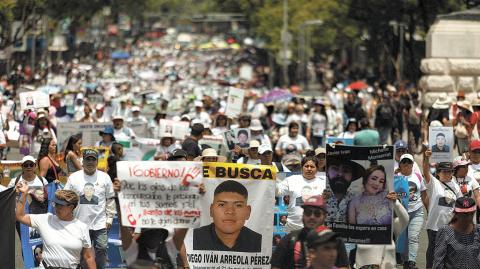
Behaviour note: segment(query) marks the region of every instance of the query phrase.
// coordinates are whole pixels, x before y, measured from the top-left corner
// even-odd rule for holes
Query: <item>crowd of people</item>
[[[375,83],[363,88],[351,88],[346,80],[321,90],[313,97],[291,92],[290,96],[263,101],[261,97],[267,95],[267,67],[255,63],[255,48],[249,47],[202,50],[194,47],[179,49],[170,43],[139,41],[125,49],[131,56],[127,59],[82,59],[56,65],[52,73],[43,77],[31,74],[21,67],[12,75],[3,77],[0,82],[3,98],[0,103],[0,147],[5,158],[17,150],[23,155],[21,175],[10,180],[8,187],[15,187],[22,197],[17,201],[16,218],[18,222],[38,230],[43,240],[43,267],[48,268],[104,268],[107,260],[107,235],[114,217],[121,213],[116,195],[121,190],[116,167],[118,161],[130,159],[125,150],[140,138],[127,123],[147,123],[148,129],[145,138],[154,139],[157,149],[152,159],[158,161],[232,162],[255,165],[273,165],[278,175],[288,172],[292,175],[284,179],[277,178],[276,195],[288,201],[286,219],[281,222],[288,234],[279,241],[271,260],[272,268],[394,268],[398,263],[407,269],[416,269],[421,230],[425,228],[428,235],[427,268],[480,268],[480,233],[475,216],[480,200],[480,143],[477,123],[480,119],[480,101],[469,102],[461,90],[454,101],[442,95],[430,108],[421,103],[421,92],[412,86]],[[122,225],[121,239],[126,261],[132,268],[189,268],[183,242],[187,229],[134,229]],[[373,166],[360,174],[358,169],[348,171],[345,164],[350,160],[341,160],[326,167],[327,152],[325,146],[329,138],[344,139],[354,146],[372,146],[388,144],[394,146],[395,173],[408,179],[409,191],[408,206],[401,205],[396,193],[385,187],[386,173],[382,166]],[[326,224],[338,221],[355,224],[380,224],[392,219],[394,239],[407,230],[406,252],[397,256],[395,240],[389,245],[346,244]],[[429,159],[435,149],[426,145],[429,126],[454,126],[456,158],[449,162],[432,163]],[[49,93],[50,107],[20,110],[18,92],[28,91],[27,82],[39,89],[59,77],[65,79],[65,84],[49,87],[63,89]],[[101,131],[95,144],[89,145],[83,143],[81,130],[64,141],[58,141],[58,127],[61,122],[112,123]],[[363,198],[379,197],[378,206],[386,196],[395,213],[386,212],[374,220],[366,218]],[[245,91],[241,114],[228,114],[228,98],[230,86]],[[188,124],[189,135],[180,140],[160,124],[164,119]],[[343,195],[351,181],[362,178],[363,197]],[[229,145],[227,140],[220,149],[211,147],[203,138],[220,136],[222,141],[232,132],[235,143]],[[51,201],[46,198],[45,184],[61,182],[63,177],[67,178],[63,189],[57,191]],[[86,147],[108,147],[110,151],[105,171],[99,170],[99,151]],[[28,215],[23,209],[28,196],[30,206]],[[49,202],[53,203],[55,214],[47,213]],[[302,191],[306,185],[311,191],[307,199]],[[333,185],[328,178],[345,178]],[[418,165],[419,154],[423,155],[423,163]]]

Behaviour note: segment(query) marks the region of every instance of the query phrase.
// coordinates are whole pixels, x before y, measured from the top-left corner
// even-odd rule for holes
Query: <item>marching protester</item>
[[[249,144],[249,147],[245,156],[241,157],[236,161],[237,163],[250,164],[260,164],[260,162],[261,162],[259,158],[258,151],[260,144],[257,140],[251,140]]]
[[[42,143],[40,151],[37,159],[38,163],[39,175],[44,177],[49,183],[54,181],[58,182],[60,179],[59,175],[63,174],[62,168],[61,168],[56,159],[57,151],[57,142],[52,138],[48,138],[50,139],[45,139]]]
[[[154,158],[156,160],[165,160],[168,158],[168,154],[178,147],[177,146],[174,142],[174,139],[171,133],[165,133],[161,135],[160,143],[157,147],[157,149]]]
[[[306,150],[310,149],[310,146],[307,140],[304,136],[299,133],[300,127],[299,123],[292,121],[288,126],[288,133],[280,137],[275,147],[275,151],[278,156],[282,157],[290,153],[302,155],[306,152]]]
[[[98,268],[105,268],[107,257],[107,231],[111,226],[116,211],[115,206],[113,185],[109,175],[97,169],[98,161],[98,151],[91,149],[86,149],[83,155],[83,169],[73,173],[70,175],[64,189],[67,190],[72,190],[79,195],[79,204],[74,216],[87,225],[94,250],[95,256],[95,262]]]
[[[182,144],[182,149],[186,151],[188,154],[188,159],[192,161],[195,157],[196,158],[202,154],[202,152],[198,142],[203,136],[204,126],[200,123],[192,124],[190,136],[185,139]]]
[[[112,143],[116,141],[114,135],[114,131],[112,127],[108,126],[104,128],[104,130],[99,132],[99,134],[102,138],[102,140],[97,141],[95,144],[96,147],[109,147],[113,144]]]
[[[82,141],[81,137],[78,133],[77,135],[72,135],[68,140],[64,153],[64,159],[67,169],[67,173],[70,174],[82,169],[82,153],[81,149],[82,145]]]
[[[16,220],[25,225],[39,230],[43,243],[43,259],[42,264],[44,269],[65,268],[79,268],[81,259],[83,259],[85,265],[83,268],[93,269],[97,268],[95,261],[87,225],[74,216],[74,209],[78,206],[79,198],[75,192],[67,190],[58,190],[52,202],[55,210],[55,214],[50,213],[36,214],[25,214],[24,209],[29,190],[29,185],[23,182],[19,182],[16,186],[17,190],[21,193],[21,198],[17,201],[16,210]]]
[[[284,237],[283,237],[272,255],[272,269],[279,269],[304,268],[307,266],[308,254],[308,250],[305,246],[307,241],[307,236],[309,232],[325,225],[326,211],[326,205],[322,196],[316,195],[307,199],[302,206],[303,210],[302,220],[303,224],[303,228],[291,232]],[[343,241],[339,239],[340,240],[335,241],[335,246],[337,253],[336,259],[334,261],[334,265],[340,268],[349,268],[349,262]]]

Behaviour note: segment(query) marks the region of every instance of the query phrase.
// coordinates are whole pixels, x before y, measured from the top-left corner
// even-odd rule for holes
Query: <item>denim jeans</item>
[[[419,236],[423,225],[424,219],[424,215],[423,208],[420,208],[417,210],[409,213],[408,235],[408,261],[416,262],[419,244]]]
[[[92,245],[94,252],[95,257],[95,261],[97,269],[105,269],[107,258],[107,250],[108,242],[107,229],[101,229],[99,230],[91,230],[89,231],[91,242],[92,240]],[[87,268],[83,260],[82,265],[82,267]]]

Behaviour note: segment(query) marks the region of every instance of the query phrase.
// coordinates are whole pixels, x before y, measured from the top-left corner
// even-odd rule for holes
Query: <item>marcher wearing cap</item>
[[[168,158],[168,154],[172,152],[176,149],[178,148],[171,133],[163,133],[161,136],[160,143],[157,147],[157,148],[154,159],[157,160],[167,160]]]
[[[455,201],[454,210],[454,214],[448,225],[439,229],[437,236],[434,257],[433,268],[480,268],[480,250],[477,241],[480,236],[480,231],[479,226],[475,223],[474,218],[477,207],[474,199],[467,197],[460,197]]]
[[[321,177],[326,178],[326,148],[322,147],[317,147],[314,152],[316,157],[318,161],[318,166],[317,177]]]
[[[194,161],[211,162],[224,162],[226,161],[226,157],[224,156],[218,155],[215,149],[211,148],[208,148],[202,151],[202,155],[195,158]]]
[[[202,101],[194,101],[195,111],[190,114],[192,120],[198,120],[199,122],[200,123],[204,125],[208,124],[209,125],[211,124],[211,120],[210,116],[204,109],[204,105]]]
[[[114,137],[115,137],[117,141],[122,141],[129,142],[136,137],[136,135],[132,129],[123,125],[125,124],[124,117],[119,114],[117,114],[112,116],[113,125],[114,131]]]
[[[167,160],[170,161],[186,161],[187,159],[187,152],[181,149],[176,149],[169,153]]]
[[[91,236],[95,252],[95,261],[98,268],[105,268],[107,256],[106,249],[107,251],[107,230],[111,227],[116,211],[115,201],[114,198],[115,194],[113,188],[112,181],[108,174],[97,169],[98,163],[98,152],[93,149],[86,149],[83,153],[83,170],[78,171],[71,174],[68,179],[64,189],[73,191],[79,195],[80,201],[78,208],[75,212],[75,217],[87,225]]]
[[[478,182],[468,174],[468,166],[470,162],[461,156],[457,156],[453,162],[454,178],[455,182],[459,185],[461,191],[464,197],[470,197],[474,199],[480,205],[480,186]]]
[[[131,109],[131,117],[127,120],[128,122],[143,123],[148,123],[148,121],[145,116],[141,115],[141,108],[138,106],[133,106]]]
[[[315,195],[306,199],[301,207],[303,208],[302,220],[303,224],[303,228],[291,232],[282,239],[272,255],[271,266],[272,264],[272,269],[306,268],[308,252],[303,246],[307,243],[309,232],[313,231],[325,225],[326,211],[326,205],[322,196],[320,195]],[[339,268],[348,268],[349,262],[344,243],[339,239],[334,241],[336,242],[335,248],[338,254],[333,264]],[[300,250],[300,253],[294,254],[296,249]]]
[[[95,260],[92,248],[92,244],[87,226],[74,216],[74,210],[77,206],[79,198],[75,192],[67,190],[57,190],[52,201],[55,211],[55,215],[48,213],[36,213],[25,214],[24,210],[27,197],[29,194],[29,185],[24,182],[17,183],[17,190],[23,195],[16,203],[16,217],[17,221],[29,227],[36,229],[40,233],[43,243],[43,259],[42,264],[44,268],[78,268],[82,259],[86,268],[95,268]]]
[[[270,145],[266,144],[261,144],[258,149],[258,152],[261,166],[262,165],[273,165],[276,167],[277,171],[277,176],[279,172],[290,172],[290,170],[284,165],[280,162],[273,162],[273,151]]]
[[[429,199],[428,214],[426,225],[427,233],[429,241],[426,256],[427,263],[426,268],[432,268],[433,264],[434,250],[436,242],[437,231],[442,227],[449,224],[453,210],[453,206],[456,199],[463,196],[459,186],[455,181],[453,175],[453,165],[449,162],[441,162],[437,164],[437,177],[430,174],[430,157],[432,153],[430,149],[429,149],[424,152],[423,170]]]
[[[400,157],[404,155],[404,154],[409,154],[408,145],[405,141],[401,140],[397,140],[394,145],[394,153],[395,151],[394,159],[395,160],[394,167],[394,171],[396,171],[399,167]],[[418,173],[421,174],[421,170],[422,171],[414,159],[413,168],[414,173]]]
[[[251,140],[249,144],[249,147],[246,155],[239,158],[236,162],[237,163],[248,164],[252,164],[257,165],[261,163],[261,159],[260,161],[259,156],[258,150],[260,145],[259,141],[255,140]]]
[[[114,131],[113,127],[107,126],[106,126],[103,131],[100,131],[99,134],[102,138],[102,140],[97,141],[95,144],[96,147],[111,147],[112,143],[116,141],[114,135]]]
[[[301,163],[302,175],[293,175],[280,182],[276,186],[276,196],[283,196],[288,195],[292,198],[287,208],[288,216],[287,224],[285,225],[286,231],[291,231],[299,229],[303,227],[302,218],[302,210],[301,206],[305,200],[314,195],[321,195],[326,187],[326,182],[325,178],[317,178],[317,169],[318,162],[316,158],[312,156],[307,156],[302,159]],[[301,191],[305,188],[308,188],[312,190],[307,196]]]
[[[399,166],[396,171],[397,176],[398,175],[404,176],[408,182],[409,188],[409,196],[407,209],[409,217],[407,230],[408,232],[408,253],[406,256],[404,263],[404,268],[416,268],[416,263],[419,244],[419,238],[421,230],[423,226],[424,218],[423,206],[428,207],[428,202],[427,191],[423,177],[419,172],[414,171],[414,163],[415,165],[414,157],[410,154],[407,153],[402,155],[399,160]]]

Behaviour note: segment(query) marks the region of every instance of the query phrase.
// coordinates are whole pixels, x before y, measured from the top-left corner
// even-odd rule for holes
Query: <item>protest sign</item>
[[[222,136],[209,136],[205,135],[207,136],[203,136],[201,140],[199,140],[199,146],[206,145],[216,150],[217,154],[220,154],[224,147],[223,148],[224,141]]]
[[[333,229],[348,243],[369,244],[390,244],[392,239],[392,202],[386,198],[389,191],[393,190],[393,146],[360,147],[341,145],[327,145],[327,181],[326,192],[331,194],[327,201],[327,215],[326,222]],[[343,199],[338,200],[338,196]]]
[[[47,108],[50,106],[50,102],[49,95],[41,91],[26,91],[28,92],[23,92],[19,93],[20,104],[21,110],[34,109],[43,108]]]
[[[432,154],[429,160],[434,163],[445,162],[452,162],[452,154],[454,145],[453,132],[453,127],[433,127],[429,126],[429,143]]]
[[[57,125],[57,140],[58,148],[61,149],[66,145],[70,136],[78,133],[82,133],[82,145],[87,146],[94,146],[97,141],[101,140],[99,132],[104,130],[104,128],[108,126],[112,127],[112,123],[91,123],[69,122],[59,122]]]
[[[220,263],[225,268],[270,268],[270,259],[272,251],[273,216],[276,170],[271,166],[234,164],[230,163],[203,163],[203,170],[204,181],[206,192],[200,199],[200,203],[203,214],[201,215],[200,228],[189,230],[185,239],[185,243],[188,261],[190,268],[218,268]],[[225,242],[223,233],[238,234],[233,245]],[[214,232],[217,237],[211,237]]]
[[[237,142],[234,130],[228,130],[224,132],[223,131],[224,143],[226,145],[228,150],[233,150]]]
[[[229,90],[229,94],[228,96],[225,114],[226,115],[230,117],[237,117],[242,111],[244,96],[244,90],[236,88],[231,87]]]
[[[200,224],[201,208],[199,201],[200,196],[198,186],[202,180],[202,164],[197,162],[166,162],[144,161],[122,161],[117,163],[117,170],[118,176],[121,180],[121,191],[118,196],[122,215],[122,225],[133,227],[150,228],[189,228],[196,227]]]
[[[124,160],[131,161],[136,161],[140,160],[145,161],[153,161],[157,149],[157,145],[160,143],[160,139],[155,139],[138,137],[133,140],[132,146],[129,145],[128,147],[124,148]]]
[[[250,129],[246,128],[238,128],[234,130],[235,132],[236,144],[240,146],[242,148],[248,148],[249,146],[250,141],[251,137],[250,133]]]
[[[15,178],[22,173],[21,160],[5,160],[0,162],[0,170],[2,174],[2,178],[0,183],[5,186],[7,186],[12,178]]]
[[[401,175],[394,175],[394,189],[397,194],[397,196],[400,200],[405,209],[408,210],[408,205],[410,197],[409,186],[409,181],[405,176]],[[408,238],[407,231],[403,231],[397,238],[396,243],[396,251],[403,254],[407,252],[408,248]]]
[[[148,135],[148,124],[145,122],[137,122],[131,121],[133,122],[127,122],[126,125],[127,127],[131,128],[136,135],[136,136],[143,137],[147,137]]]
[[[171,120],[161,119],[160,122],[160,126],[158,136],[157,138],[161,138],[164,133],[170,133],[175,139],[179,139],[182,140],[189,135],[189,123],[187,122],[180,122]]]
[[[354,140],[353,138],[349,138],[335,137],[328,136],[326,140],[326,144],[337,144],[350,145],[354,145]]]

